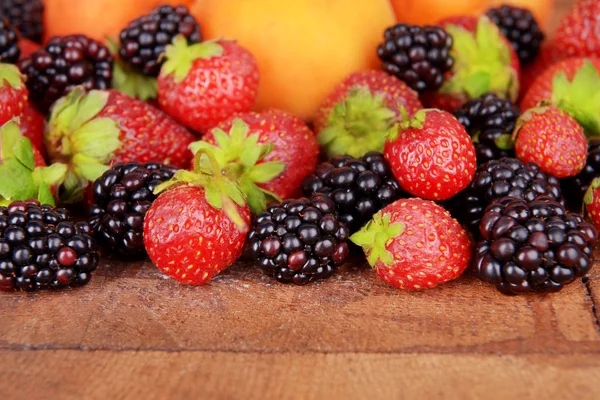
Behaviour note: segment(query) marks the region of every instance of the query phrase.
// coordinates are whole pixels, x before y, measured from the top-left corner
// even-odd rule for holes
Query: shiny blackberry
[[[348,228],[336,218],[334,213],[335,205],[326,194],[316,194],[308,198],[286,200],[279,204],[269,206],[267,210],[257,215],[253,222],[253,226],[247,237],[252,256],[258,266],[268,275],[274,277],[281,283],[291,283],[302,285],[314,280],[326,279],[332,276],[338,265],[344,262],[349,252],[347,240],[349,236]]]
[[[120,34],[120,56],[122,60],[128,63],[145,75],[150,76],[158,76],[162,64],[161,59],[165,52],[166,46],[170,44],[176,36],[181,35],[185,36],[189,43],[199,43],[202,39],[199,25],[186,6],[176,6],[165,5],[157,8],[149,14],[132,21]]]
[[[0,19],[8,19],[13,27],[16,29],[21,36],[38,43],[42,42],[44,30],[43,20],[44,6],[42,0],[2,0],[0,3]]]
[[[520,115],[520,111],[518,107],[508,100],[503,99],[492,93],[488,93],[478,98],[469,101],[453,114],[457,119],[465,128],[472,138],[475,145],[477,160],[477,164],[482,164],[494,159],[514,156],[514,151],[504,139],[510,139],[515,128],[516,122]]]
[[[139,257],[146,255],[143,238],[143,222],[146,214],[156,197],[153,192],[157,186],[173,177],[176,171],[174,167],[153,163],[147,164],[130,163],[126,164],[117,164],[96,180],[93,186],[94,203],[91,207],[89,222],[95,237],[100,245],[107,250],[129,258]]]
[[[434,91],[440,88],[444,81],[444,74],[452,68],[454,61],[450,54],[453,43],[452,37],[441,27],[427,26],[418,26],[403,24],[398,24],[385,30],[383,43],[378,46],[377,54],[382,63],[382,69],[388,73],[395,76],[406,83],[413,89],[419,92]]]
[[[30,94],[29,98],[43,111],[47,111],[54,102],[68,93],[75,87],[80,85],[89,90],[96,89],[106,89],[111,86],[113,59],[107,47],[100,42],[82,35],[73,35],[62,37],[54,37],[45,46],[19,62],[19,67],[27,79],[26,83]]]
[[[315,193],[323,193],[329,195],[335,204],[337,217],[354,233],[370,220],[375,213],[404,195],[388,164],[381,153],[370,152],[358,159],[347,156],[335,156],[328,162],[323,163],[318,166],[315,173],[307,177],[303,183],[303,189],[304,195],[309,196]]]
[[[7,20],[2,20],[0,16],[0,63],[6,63],[15,64],[18,60],[21,53],[18,44],[18,40],[17,35],[15,31]]]
[[[588,154],[585,167],[579,174],[574,177],[568,178],[561,180],[561,184],[565,197],[568,202],[569,206],[576,210],[581,210],[582,208],[584,196],[588,189],[593,179],[600,177],[600,140],[596,139],[590,139],[588,142]]]
[[[556,292],[575,280],[586,275],[593,264],[593,248],[598,238],[596,229],[578,214],[567,212],[563,206],[549,196],[542,195],[529,202],[523,199],[508,197],[498,199],[488,207],[482,220],[480,230],[483,240],[476,245],[473,261],[474,270],[479,279],[494,284],[497,289],[506,294],[519,294],[533,292]]]
[[[541,44],[544,39],[544,34],[541,30],[532,12],[526,9],[507,5],[503,5],[497,8],[491,8],[486,14],[499,28],[505,37],[509,40],[516,52],[522,66],[532,63],[538,55]]]
[[[557,178],[540,171],[538,166],[531,163],[527,164],[516,158],[504,158],[497,160],[493,160],[478,167],[474,179],[468,187],[448,202],[448,206],[455,217],[469,229],[473,234],[478,235],[480,222],[486,208],[493,200],[508,196],[519,198],[530,201],[540,195],[548,195],[554,200],[564,203],[559,181]]]
[[[66,210],[45,205],[41,205],[36,201],[12,202],[8,207],[0,207],[0,291],[34,291],[40,289],[55,289],[82,286],[89,283],[93,271],[98,267],[99,257],[94,240],[90,235],[90,226],[84,222],[74,222]]]

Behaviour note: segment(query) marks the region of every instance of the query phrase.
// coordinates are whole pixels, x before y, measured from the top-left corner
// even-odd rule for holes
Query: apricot
[[[391,0],[398,21],[417,25],[434,24],[439,21],[448,17],[457,16],[479,16],[488,6],[491,0]]]
[[[317,108],[334,86],[348,75],[359,70],[380,67],[375,50],[382,39],[384,30],[395,23],[393,10],[388,0],[296,0],[292,1],[270,0],[198,0],[192,7],[192,12],[202,25],[204,35],[208,38],[222,37],[235,39],[254,54],[259,64],[261,80],[257,105],[258,110],[272,107],[289,111],[307,120],[312,119]]]

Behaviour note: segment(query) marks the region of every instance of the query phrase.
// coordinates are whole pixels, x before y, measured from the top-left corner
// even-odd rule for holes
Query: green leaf
[[[218,147],[222,149],[225,153],[230,153],[232,150],[232,140],[229,135],[222,130],[223,129],[216,128],[218,129],[213,129],[212,132],[214,136]]]
[[[153,77],[149,77],[142,74],[120,61],[115,61],[113,71],[112,87],[117,90],[130,96],[145,101],[157,98],[158,88],[157,79]]]
[[[16,159],[12,158],[5,160],[0,165],[0,194],[4,199],[15,200],[25,200],[35,198],[37,193],[36,187],[34,183],[31,171],[26,168],[23,164]]]
[[[64,164],[56,163],[46,167],[39,167],[34,170],[33,174],[34,180],[38,185],[45,184],[51,187],[59,185],[65,180],[67,172],[67,166]]]
[[[15,65],[6,63],[0,63],[0,87],[4,86],[4,82],[7,82],[12,88],[16,89],[20,89],[23,85],[22,75],[19,70]]]
[[[507,133],[499,136],[495,141],[496,146],[500,149],[503,150],[509,150],[514,148],[514,142],[512,138],[512,134],[511,133]]]
[[[8,159],[9,158],[14,157],[14,150],[17,143],[22,137],[19,128],[18,124],[13,120],[4,124],[0,129],[0,160]]]
[[[182,82],[187,76],[192,67],[194,61],[198,59],[207,59],[213,57],[219,56],[223,54],[223,48],[215,42],[207,41],[190,45],[188,45],[187,40],[183,35],[179,35],[174,39],[172,44],[167,46],[165,52],[165,62],[162,68],[161,75],[169,75],[173,74],[176,83]]]
[[[209,186],[205,188],[205,196],[207,201],[213,208],[218,209],[222,209],[223,205],[222,200],[222,195],[218,188]]]
[[[120,129],[117,123],[112,118],[97,118],[88,122],[72,133],[71,138],[72,151],[76,154],[82,154],[95,159],[102,163],[107,163],[112,157],[113,153],[121,147],[120,134]]]
[[[108,102],[109,92],[105,91],[93,90],[82,96],[77,105],[76,111],[72,119],[69,124],[70,131],[75,131],[96,117],[105,107]]]
[[[26,167],[30,170],[33,171],[35,167],[35,162],[33,150],[31,143],[29,139],[22,136],[14,145],[13,150],[14,157],[22,163]]]
[[[241,190],[245,193],[247,200],[248,205],[252,213],[255,215],[265,210],[267,204],[267,200],[264,192],[257,186],[249,180],[246,180],[241,182]]]
[[[244,176],[251,181],[257,183],[264,183],[268,182],[277,177],[285,170],[286,164],[282,162],[268,162],[266,163],[258,164],[249,169]]]
[[[108,166],[100,162],[96,159],[92,157],[87,156],[83,154],[76,154],[73,158],[72,162],[74,170],[78,176],[90,182],[93,182],[101,176],[105,172],[110,169]]]
[[[374,267],[378,261],[386,265],[390,265],[394,263],[393,256],[386,248],[387,243],[391,240],[401,235],[404,231],[406,227],[404,223],[392,223],[390,214],[383,215],[381,211],[374,215],[372,220],[367,223],[361,230],[350,237],[351,241],[362,247],[367,257],[369,264]]]
[[[261,155],[262,151],[261,147],[257,145],[256,140],[253,140],[254,143],[249,143],[249,145],[244,147],[239,157],[240,160],[243,166],[247,168],[250,168],[256,165]],[[252,139],[250,138],[247,140],[252,141]]]
[[[48,204],[52,206],[54,206],[55,205],[54,198],[50,189],[48,185],[44,183],[42,183],[38,188],[38,192],[37,199],[40,203],[41,204]]]
[[[465,79],[464,85],[464,89],[470,98],[476,98],[488,92],[491,85],[492,78],[488,71],[479,71],[470,75],[468,79]]]

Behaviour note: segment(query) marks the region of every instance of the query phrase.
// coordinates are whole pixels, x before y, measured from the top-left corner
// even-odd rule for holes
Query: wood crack
[[[591,310],[597,330],[600,332],[600,310],[599,310],[593,295],[593,290],[591,286],[591,278],[587,277],[583,277],[582,281],[585,287],[586,294],[591,304]]]

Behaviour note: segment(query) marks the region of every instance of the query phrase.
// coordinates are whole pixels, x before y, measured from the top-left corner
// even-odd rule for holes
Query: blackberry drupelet
[[[486,211],[481,224],[481,233],[484,239],[476,245],[473,262],[474,270],[479,279],[494,284],[498,290],[506,294],[518,294],[532,292],[556,292],[576,279],[585,276],[593,264],[593,247],[598,238],[596,229],[590,224],[584,221],[580,215],[567,212],[562,205],[548,196],[542,195],[530,202],[520,199],[508,197],[496,200]]]
[[[18,39],[17,35],[15,31],[7,20],[2,20],[0,17],[0,63],[6,63],[15,64],[18,60],[21,53],[18,44]]]
[[[82,35],[73,35],[62,37],[54,37],[47,43],[46,47],[35,52],[20,62],[19,67],[27,79],[27,84],[30,94],[30,99],[43,111],[47,111],[54,102],[69,92],[76,86],[83,85],[87,90],[98,89],[106,89],[111,86],[113,59],[107,47],[100,42]]]
[[[588,142],[588,154],[585,167],[579,174],[574,177],[568,178],[561,180],[561,185],[567,201],[570,207],[574,210],[581,210],[582,208],[584,196],[588,189],[590,184],[594,178],[600,177],[600,139],[590,139]]]
[[[13,27],[16,29],[21,36],[38,43],[42,42],[44,30],[43,20],[44,6],[42,0],[2,0],[0,3],[0,19],[8,19]]]
[[[559,202],[563,203],[562,193],[558,179],[540,171],[538,166],[533,164],[527,164],[516,158],[503,158],[499,160],[493,160],[478,167],[474,179],[468,187],[449,201],[448,205],[454,216],[470,230],[474,235],[478,235],[480,222],[486,208],[493,200],[508,196],[525,199],[527,201],[531,201],[539,195],[547,195]]]
[[[452,68],[454,61],[450,54],[453,43],[452,37],[441,27],[427,26],[423,27],[403,24],[398,24],[385,30],[384,35],[384,42],[378,46],[377,53],[382,63],[382,69],[388,73],[395,76],[406,83],[412,88],[420,93],[427,90],[434,91],[440,88],[444,81],[444,74]]]
[[[146,255],[143,238],[143,221],[148,210],[157,196],[153,193],[155,188],[162,183],[172,178],[176,171],[175,167],[153,163],[147,164],[130,163],[126,164],[117,164],[96,180],[93,187],[94,203],[91,208],[89,222],[93,233],[99,244],[103,247],[122,256],[132,258]]]
[[[508,5],[503,5],[498,8],[492,8],[485,13],[499,28],[502,33],[511,43],[517,54],[522,66],[532,63],[538,55],[541,44],[544,39],[544,35],[531,11],[521,8]]]
[[[510,139],[515,128],[516,122],[520,115],[520,109],[509,100],[503,99],[492,93],[488,93],[478,98],[470,100],[466,103],[458,110],[454,114],[458,121],[462,124],[473,139],[475,145],[477,160],[477,164],[483,164],[493,159],[497,159],[514,156],[514,150],[511,148],[505,148],[510,140],[506,141],[502,139]]]
[[[165,5],[157,8],[149,14],[132,21],[120,34],[121,47],[119,52],[122,60],[128,63],[145,75],[154,77],[158,75],[162,66],[161,57],[165,51],[166,46],[170,44],[177,35],[182,35],[186,37],[189,43],[199,43],[202,39],[200,26],[185,6],[176,6]]]
[[[369,152],[359,159],[348,156],[335,156],[330,161],[320,164],[317,168],[315,174],[308,176],[303,183],[303,194],[309,196],[315,193],[323,193],[329,195],[335,204],[336,215],[349,229],[351,233],[355,232],[371,219],[374,214],[386,206],[405,195],[395,178],[388,164],[381,153]]]
[[[0,291],[11,291],[16,290],[31,291],[43,289],[83,286],[90,281],[92,272],[97,268],[99,258],[94,241],[90,235],[90,226],[85,222],[74,222],[66,210],[45,205],[40,206],[37,201],[18,202],[11,203],[8,207],[0,207]]]
[[[269,206],[267,210],[257,215],[248,236],[252,257],[265,273],[276,278],[280,283],[291,283],[302,285],[314,280],[326,279],[332,276],[336,269],[346,258],[349,252],[347,241],[349,234],[347,227],[334,216],[334,202],[326,194],[315,194],[310,199],[304,198],[292,200],[286,200],[279,204]]]

